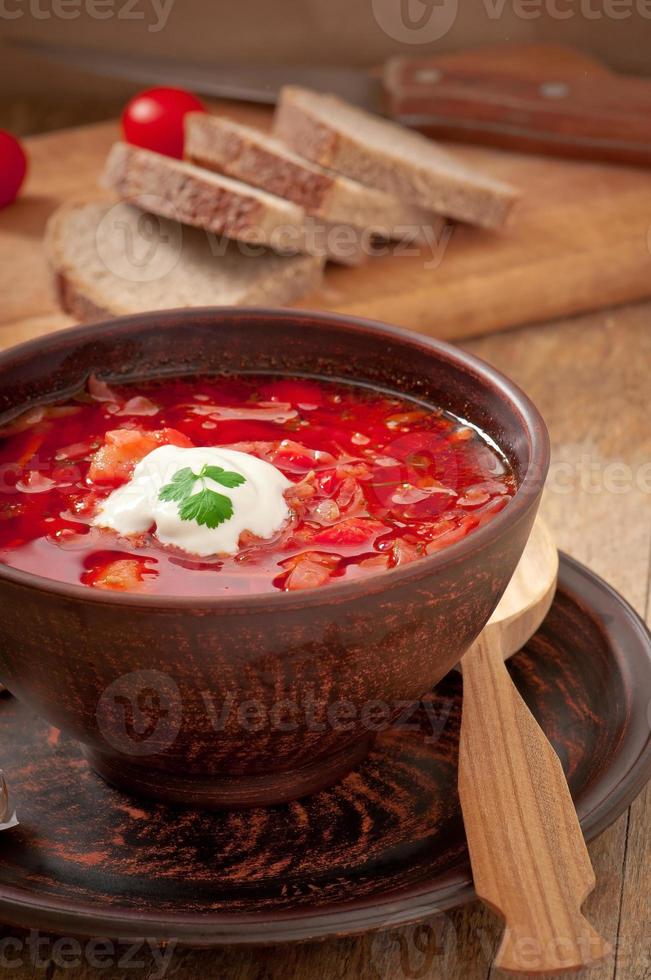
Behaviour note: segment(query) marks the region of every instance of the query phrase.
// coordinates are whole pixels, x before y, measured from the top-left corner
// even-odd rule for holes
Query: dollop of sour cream
[[[182,448],[173,446],[162,446],[149,453],[136,466],[131,480],[111,493],[103,502],[94,520],[97,526],[111,528],[124,536],[146,532],[155,524],[154,532],[160,543],[174,546],[190,554],[204,557],[217,554],[237,554],[240,534],[246,530],[261,538],[271,538],[291,515],[283,493],[292,484],[276,467],[247,453],[219,447]],[[189,468],[193,474],[200,474],[204,467],[216,467],[243,478],[237,486],[226,486],[204,475],[188,488],[192,495],[208,489],[231,499],[232,515],[212,528],[191,519],[181,519],[179,501],[160,499],[161,489],[171,483],[178,472]]]

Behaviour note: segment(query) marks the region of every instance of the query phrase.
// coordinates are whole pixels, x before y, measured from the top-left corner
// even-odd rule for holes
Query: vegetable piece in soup
[[[394,394],[330,380],[244,375],[169,379],[130,386],[111,385],[91,377],[88,388],[64,404],[32,408],[1,430],[0,563],[41,576],[104,591],[200,597],[314,589],[388,571],[448,548],[497,516],[517,489],[513,474],[502,452],[475,427],[441,409]]]

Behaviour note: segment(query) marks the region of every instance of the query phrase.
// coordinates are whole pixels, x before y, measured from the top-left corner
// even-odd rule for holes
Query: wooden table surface
[[[552,437],[553,459],[542,511],[556,534],[559,546],[601,574],[651,623],[651,304],[643,304],[466,341],[464,346],[508,373],[531,395],[545,417]],[[298,946],[247,950],[194,951],[177,949],[171,955],[164,975],[180,980],[358,980],[497,980],[501,975],[489,968],[500,930],[496,918],[475,903],[414,926],[366,936]],[[625,814],[589,847],[599,884],[585,907],[595,926],[613,943],[615,953],[607,962],[576,976],[600,980],[651,980],[651,786]],[[14,944],[28,937],[12,928],[0,929],[0,973],[21,980],[46,977],[152,979],[161,975],[156,958],[142,949],[130,961],[110,955],[104,969],[88,966],[88,949],[82,945],[81,966],[70,965],[77,957],[54,937],[42,936],[35,956]],[[37,313],[26,319],[4,315],[0,309],[0,348],[70,323],[68,317]],[[16,106],[1,106],[0,122],[27,133],[44,128],[38,105],[29,104],[23,127],[16,122]],[[41,221],[24,231],[31,248],[37,248]],[[89,121],[78,114],[64,123]]]
[[[540,408],[550,428],[554,458],[542,510],[555,532],[559,546],[601,574],[649,621],[651,574],[651,399],[649,381],[651,370],[651,303],[485,337],[463,344],[519,381]],[[469,980],[499,976],[489,967],[500,929],[494,917],[476,903],[415,926],[388,932],[307,945],[249,950],[194,951],[177,949],[170,958],[166,976],[180,980],[222,978],[233,980],[404,980]],[[651,975],[651,789],[647,789],[623,816],[589,847],[599,882],[585,909],[595,925],[614,944],[614,957],[585,973],[593,980],[647,980]],[[19,979],[48,976],[150,978],[161,975],[151,954],[137,953],[131,966],[114,961],[108,970],[89,967],[84,958],[81,966],[61,967],[66,949],[43,937],[40,966],[34,964],[30,955],[7,950],[6,963],[0,938],[0,971]],[[0,326],[0,344],[6,345],[47,330],[53,321],[45,317],[16,326]],[[22,958],[22,965],[7,966]]]
[[[403,243],[353,269],[328,263],[321,286],[291,305],[383,320],[429,334],[456,340],[526,323],[578,314],[616,304],[645,301],[651,297],[651,264],[649,224],[651,213],[651,171],[506,153],[486,147],[457,146],[454,153],[486,174],[509,181],[523,192],[505,229],[498,234],[460,224],[430,231],[429,245],[420,250]],[[108,196],[97,185],[110,146],[119,136],[119,126],[110,122],[35,137],[28,142],[30,168],[25,188],[17,203],[0,215],[0,325],[50,314],[55,306],[51,278],[40,242],[47,217],[64,201]],[[218,111],[242,122],[270,125],[269,110],[220,102]]]

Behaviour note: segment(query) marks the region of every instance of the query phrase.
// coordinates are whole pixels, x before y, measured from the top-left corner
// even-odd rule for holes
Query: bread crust
[[[79,242],[76,236],[76,221],[82,214],[89,219],[88,238],[96,242],[96,229],[113,204],[109,202],[79,201],[63,205],[53,213],[47,224],[44,239],[44,246],[53,277],[57,298],[63,310],[81,322],[92,322],[118,315],[142,312],[142,304],[122,301],[118,298],[120,282],[105,268],[100,276],[93,272],[84,256],[84,248],[88,248],[89,241]],[[319,285],[322,275],[322,261],[315,257],[306,255],[287,257],[274,256],[272,265],[262,255],[258,266],[258,258],[251,259],[247,268],[253,273],[259,268],[259,276],[247,273],[248,280],[242,288],[239,300],[231,295],[220,304],[218,281],[215,275],[213,305],[285,305],[313,290]],[[178,301],[164,306],[188,306],[187,302]],[[165,307],[157,305],[150,308],[158,309]]]
[[[327,223],[307,215],[303,208],[289,201],[240,181],[191,164],[122,143],[115,143],[111,150],[105,166],[103,183],[117,193],[121,199],[160,216],[239,241],[268,247],[281,254],[305,254],[328,258],[346,265],[359,265],[366,257],[361,241],[354,241],[342,249]]]
[[[286,87],[282,89],[274,118],[274,133],[286,142],[296,152],[301,152],[308,159],[325,168],[336,170],[342,136],[333,125],[329,125],[312,115],[293,100],[294,89]]]
[[[269,192],[292,202],[305,209],[308,213],[328,219],[332,218],[327,205],[329,196],[334,184],[334,175],[319,172],[306,166],[298,166],[290,159],[285,158],[281,160],[267,147],[255,139],[255,131],[229,125],[228,121],[202,113],[190,113],[186,118],[185,126],[186,138],[186,157],[197,165],[244,181],[248,181]]]
[[[104,307],[93,302],[90,297],[80,292],[71,279],[63,272],[56,272],[54,278],[57,297],[62,310],[70,315],[80,322],[92,323],[106,319],[124,312]]]
[[[278,247],[290,243],[284,224],[290,229],[302,229],[303,213],[287,202],[264,202],[246,185],[236,186],[234,182],[223,183],[213,175],[150,151],[132,147],[124,143],[116,143],[109,154],[103,176],[103,182],[117,192],[120,197],[159,215],[235,239],[258,244],[271,245],[274,232],[278,229]]]
[[[253,185],[267,192],[286,198],[304,209],[309,216],[333,225],[358,229],[362,236],[374,235],[385,240],[405,240],[429,243],[433,230],[440,229],[442,217],[403,200],[322,167],[298,154],[284,144],[263,132],[222,117],[205,113],[189,113],[185,121],[185,148],[188,159],[200,166]],[[351,258],[348,264],[357,264]]]
[[[381,119],[345,103],[335,97],[289,86],[282,89],[274,121],[274,133],[295,151],[321,166],[330,168],[370,186],[452,218],[491,229],[502,228],[518,196],[516,189],[473,170],[427,139],[390,121]]]

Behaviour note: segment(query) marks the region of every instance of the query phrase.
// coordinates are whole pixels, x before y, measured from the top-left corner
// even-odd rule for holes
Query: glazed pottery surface
[[[515,471],[519,490],[495,520],[442,552],[391,571],[306,592],[196,598],[98,592],[0,566],[0,678],[14,694],[82,745],[94,768],[112,782],[139,793],[191,806],[235,806],[264,804],[297,798],[336,781],[363,759],[376,733],[398,715],[404,702],[419,698],[446,674],[483,627],[504,590],[522,552],[536,512],[548,464],[548,437],[540,415],[519,389],[483,362],[443,344],[378,324],[330,315],[285,311],[213,309],[147,314],[65,331],[13,349],[0,356],[0,419],[9,417],[33,403],[81,389],[91,372],[112,381],[180,374],[253,371],[341,378],[394,390],[443,407],[481,427],[503,449]]]
[[[475,898],[457,791],[457,763],[462,692],[460,675],[454,670],[392,727],[380,734],[364,762],[339,783],[298,802],[240,812],[183,810],[126,795],[94,776],[81,756],[79,746],[10,697],[0,697],[0,739],[20,826],[0,835],[0,916],[3,922],[70,935],[168,938],[194,945],[275,943],[360,932],[411,922]],[[508,664],[513,679],[561,759],[586,839],[597,836],[629,805],[651,776],[651,742],[647,713],[651,692],[651,637],[639,617],[616,593],[586,568],[562,555],[558,591],[551,610],[540,630]]]

